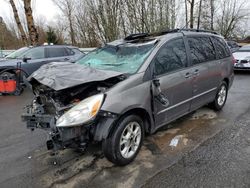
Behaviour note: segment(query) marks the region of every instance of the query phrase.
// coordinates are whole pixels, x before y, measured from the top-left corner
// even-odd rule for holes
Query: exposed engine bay
[[[73,147],[80,148],[84,149],[89,141],[91,141],[92,134],[94,127],[93,125],[98,121],[98,118],[80,125],[74,126],[64,126],[60,127],[56,125],[59,118],[86,99],[90,98],[98,94],[103,94],[107,90],[127,78],[123,75],[117,75],[119,76],[112,77],[102,81],[93,81],[64,89],[58,90],[53,89],[41,83],[35,79],[30,79],[29,81],[32,86],[33,92],[35,97],[34,98],[31,105],[26,106],[26,112],[22,116],[23,121],[25,121],[28,129],[34,130],[37,128],[42,129],[48,131],[50,139],[47,142],[47,148],[57,150],[66,147]],[[95,114],[93,115],[97,116],[100,114]],[[36,71],[35,74],[39,74]]]

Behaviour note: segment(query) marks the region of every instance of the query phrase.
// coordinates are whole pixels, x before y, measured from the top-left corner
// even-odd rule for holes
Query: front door
[[[154,69],[155,75],[154,81],[158,81],[158,84],[153,83],[154,107],[154,112],[156,127],[157,128],[181,116],[189,111],[192,97],[192,77],[191,70],[188,66],[188,60],[186,52],[186,48],[182,37],[167,42],[159,51],[153,60],[155,67]]]
[[[31,74],[43,65],[46,61],[45,52],[45,48],[43,47],[35,47],[29,50],[28,51],[28,52],[23,55],[23,57],[28,59],[27,61],[22,63],[22,69],[29,75]]]

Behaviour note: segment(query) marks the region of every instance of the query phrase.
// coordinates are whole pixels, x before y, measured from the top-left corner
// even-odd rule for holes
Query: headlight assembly
[[[66,127],[79,126],[95,118],[95,117],[99,111],[101,106],[104,99],[104,94],[98,94],[85,99],[72,108],[64,114],[57,120],[56,125],[58,127]]]

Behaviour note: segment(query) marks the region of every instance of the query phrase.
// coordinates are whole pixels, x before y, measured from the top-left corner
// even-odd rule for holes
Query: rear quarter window
[[[217,37],[212,37],[213,43],[214,43],[217,54],[217,57],[220,59],[222,59],[230,56],[231,54],[230,50],[225,41],[224,40],[224,39]]]
[[[54,47],[50,48],[47,48],[48,56],[49,58],[58,57],[67,56],[65,48],[61,47]]]

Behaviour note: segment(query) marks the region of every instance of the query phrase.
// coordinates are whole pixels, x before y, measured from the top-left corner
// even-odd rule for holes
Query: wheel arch
[[[227,77],[222,80],[225,82],[226,82],[228,88],[229,86],[229,77],[228,79]]]
[[[142,120],[144,124],[145,133],[149,133],[151,132],[152,124],[151,118],[148,111],[145,109],[138,107],[134,108],[132,108],[128,110],[127,110],[120,115],[112,126],[109,132],[109,135],[107,136],[110,136],[114,130],[116,126],[115,126],[117,122],[121,120],[123,118],[130,115],[135,115],[139,116]]]

